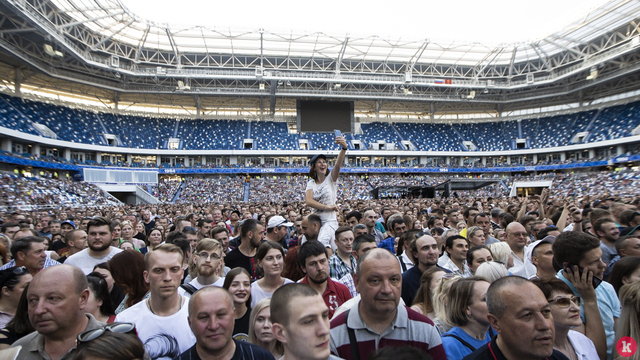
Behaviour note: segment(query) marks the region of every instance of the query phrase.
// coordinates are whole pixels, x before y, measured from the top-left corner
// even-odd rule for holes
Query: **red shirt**
[[[336,309],[341,305],[348,300],[352,298],[349,289],[343,284],[332,281],[330,277],[327,277],[327,286],[322,296],[325,303],[329,309],[329,319],[331,319]],[[305,284],[309,284],[307,275],[299,283]]]

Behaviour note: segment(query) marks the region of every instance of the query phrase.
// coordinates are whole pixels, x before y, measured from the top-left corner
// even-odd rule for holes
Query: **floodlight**
[[[266,89],[265,88],[265,84],[264,83],[260,83],[259,85],[259,89],[262,90]]]

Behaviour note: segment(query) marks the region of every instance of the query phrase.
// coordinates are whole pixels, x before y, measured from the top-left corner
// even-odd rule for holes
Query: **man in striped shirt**
[[[427,352],[435,360],[445,360],[446,356],[440,337],[432,322],[426,317],[400,304],[400,297],[402,286],[402,275],[398,261],[390,252],[382,249],[374,249],[367,252],[359,259],[356,271],[355,282],[362,299],[350,311],[340,314],[331,321],[331,352],[335,355],[348,360],[368,358],[369,354],[381,348],[388,347],[411,346]]]

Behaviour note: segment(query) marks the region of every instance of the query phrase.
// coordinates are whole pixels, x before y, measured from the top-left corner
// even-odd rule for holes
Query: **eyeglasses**
[[[551,304],[552,303],[556,303],[559,308],[565,308],[570,306],[571,302],[579,306],[581,302],[581,301],[580,297],[572,296],[570,297],[561,297],[551,300],[547,301]]]
[[[528,234],[525,232],[521,232],[517,233],[508,233],[508,234],[513,236],[516,237],[527,237]]]
[[[101,336],[107,331],[118,333],[129,333],[135,330],[135,324],[131,323],[112,323],[101,328],[94,329],[85,331],[77,336],[77,343],[83,343],[88,342],[96,339]]]
[[[17,275],[21,275],[27,273],[28,271],[26,267],[24,266],[20,267],[15,267],[13,270],[13,274]]]
[[[197,254],[200,258],[204,260],[208,260],[210,258],[213,260],[219,260],[222,258],[216,253],[211,253],[211,254],[204,252],[202,252]]]

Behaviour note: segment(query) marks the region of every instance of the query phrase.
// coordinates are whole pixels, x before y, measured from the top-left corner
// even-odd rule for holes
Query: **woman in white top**
[[[274,292],[280,287],[293,281],[281,276],[284,268],[284,251],[281,245],[272,241],[264,241],[257,250],[255,257],[257,262],[257,266],[263,277],[251,284],[251,309],[261,300],[267,298],[271,298]]]
[[[581,333],[571,329],[581,327],[583,324],[580,315],[580,297],[575,296],[572,290],[564,281],[557,278],[534,279],[532,282],[540,288],[546,297],[550,305],[550,309],[554,320],[555,332],[554,349],[560,351],[570,360],[576,360],[599,359],[598,353],[594,344],[590,339]],[[595,311],[585,312],[586,322],[589,324],[602,323],[599,312],[596,305]],[[588,299],[590,295],[595,298],[595,290],[591,287],[592,294],[586,295]]]
[[[312,208],[312,212],[320,217],[322,224],[318,236],[318,241],[322,242],[326,247],[335,248],[334,241],[334,237],[335,231],[338,227],[336,212],[339,208],[336,204],[337,190],[337,182],[341,166],[344,160],[347,148],[347,143],[343,136],[336,137],[335,143],[342,147],[335,165],[329,173],[326,156],[322,154],[316,155],[310,161],[310,169],[308,175],[311,179],[308,181],[305,193],[305,204]]]

